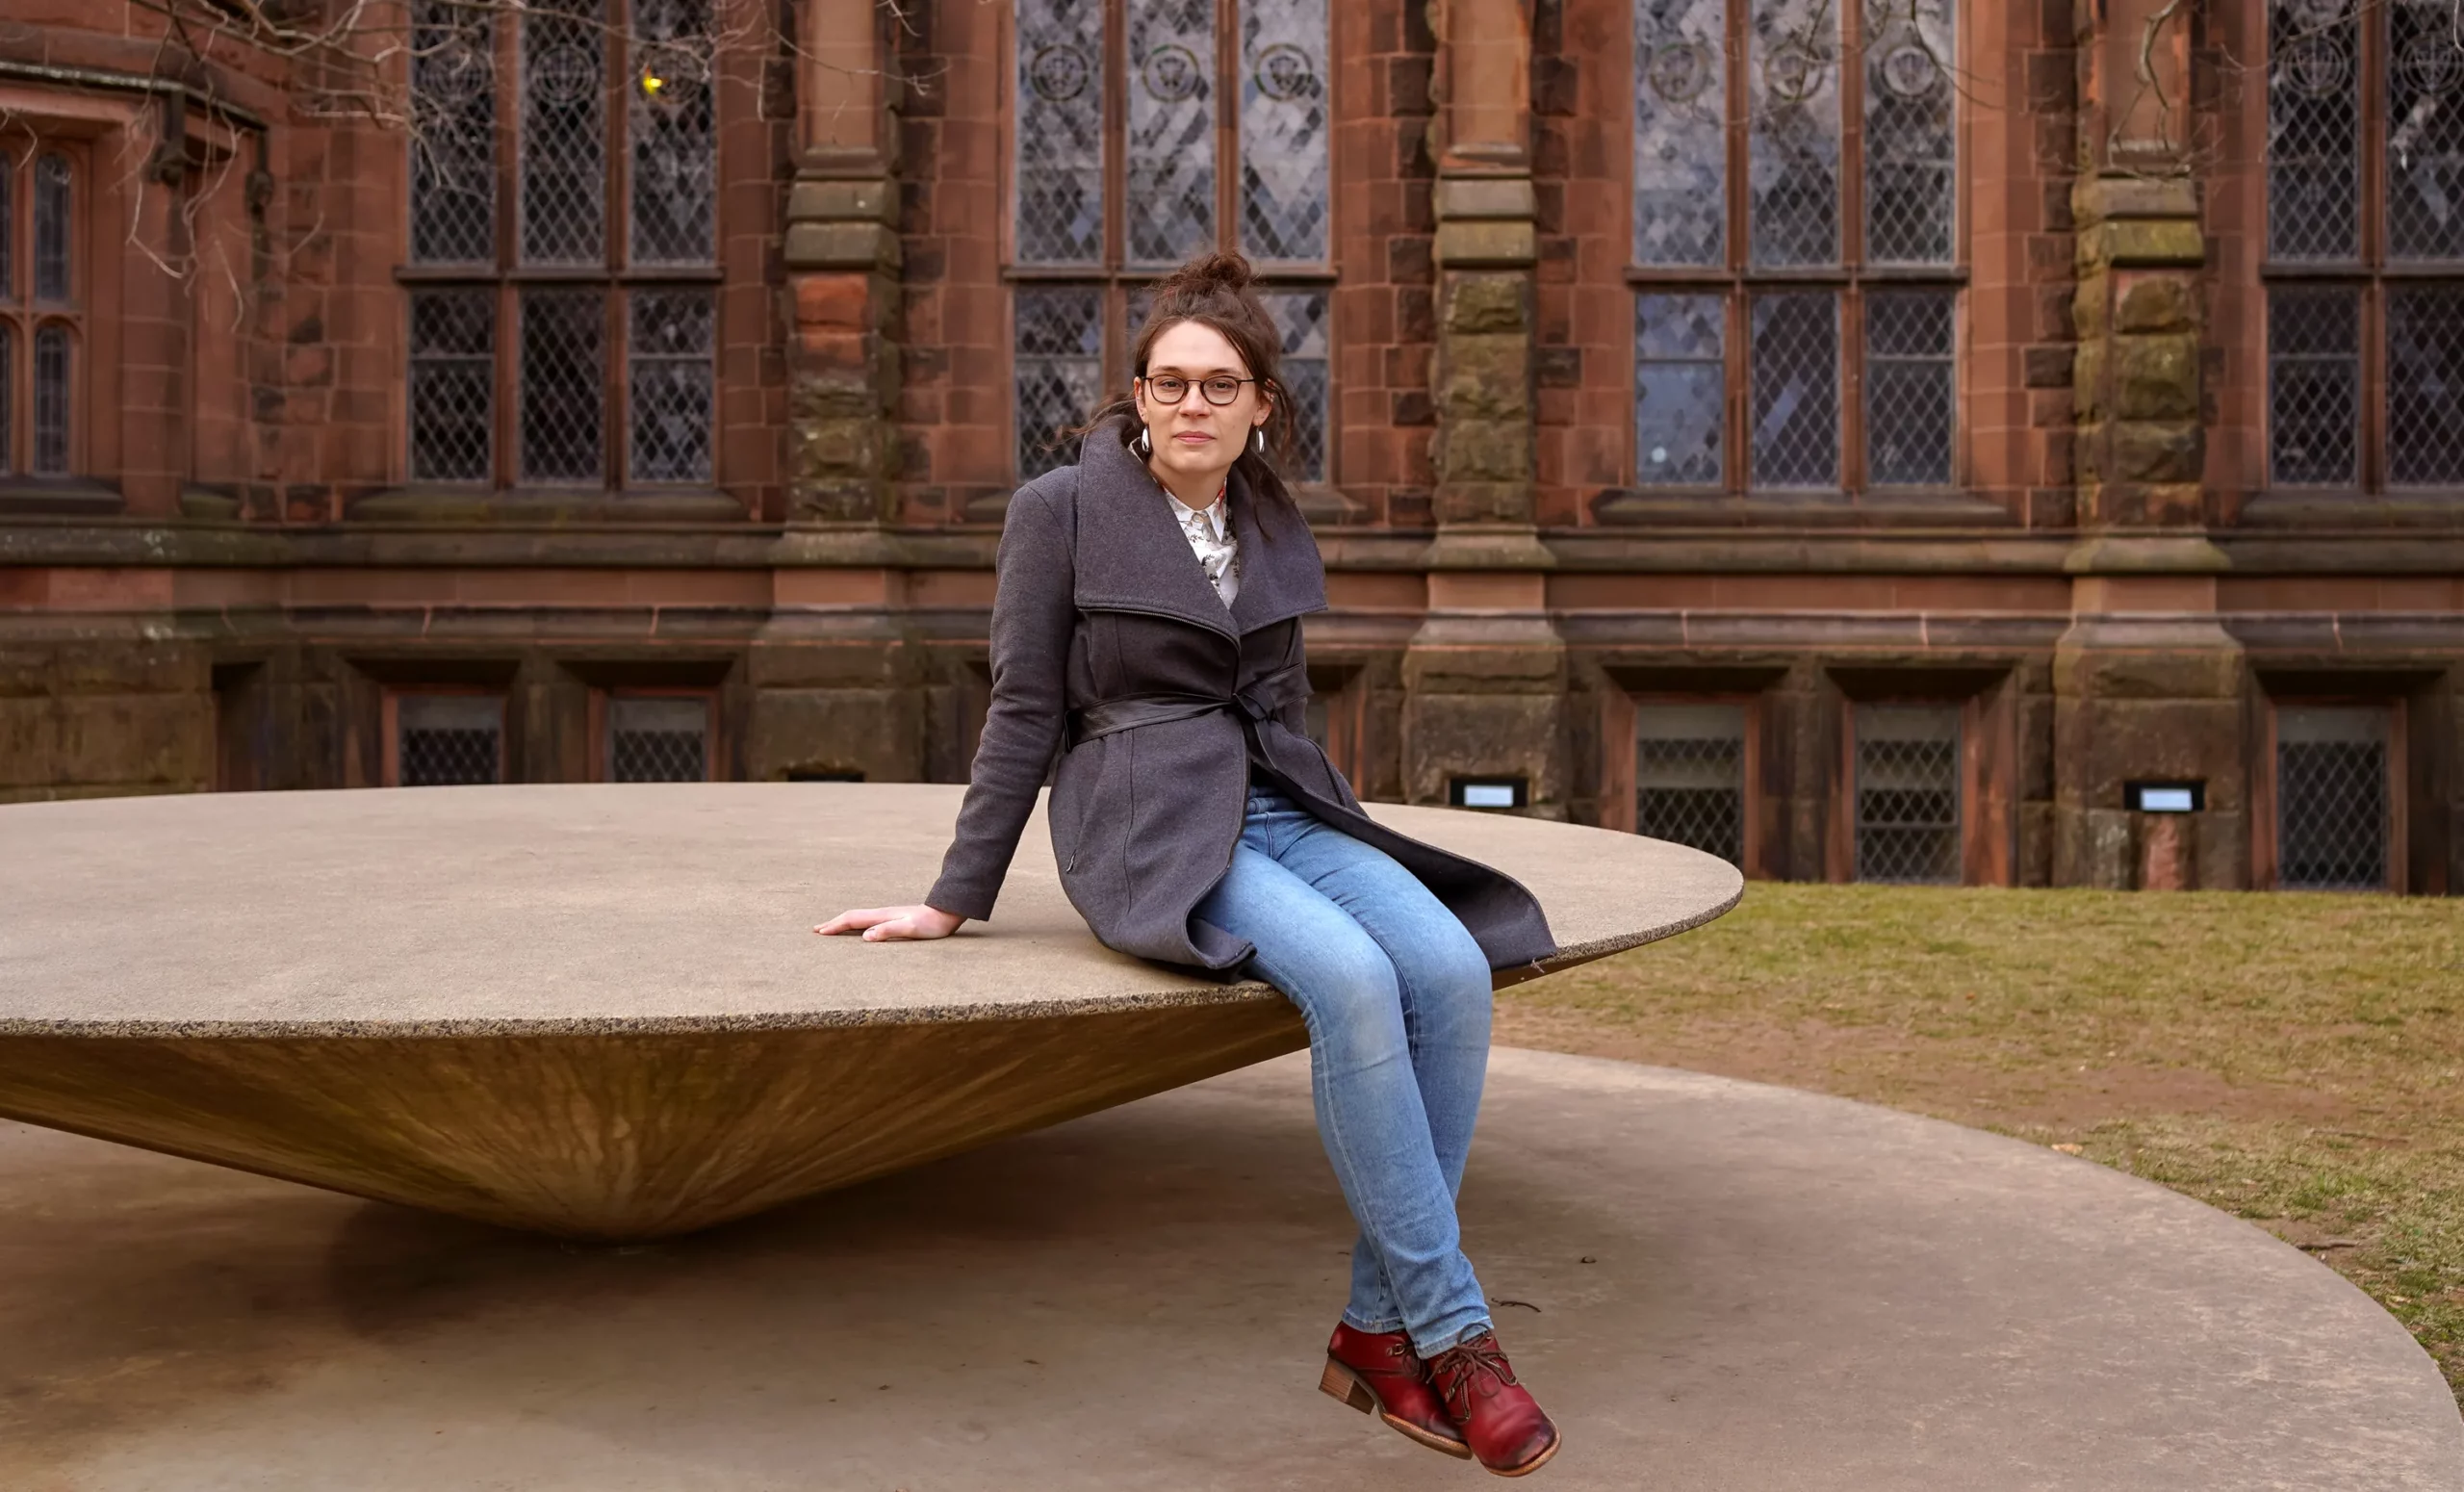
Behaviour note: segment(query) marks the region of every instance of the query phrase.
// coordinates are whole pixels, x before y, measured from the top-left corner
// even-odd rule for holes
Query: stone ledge
[[[1795,493],[1756,492],[1743,495],[1670,492],[1634,488],[1612,488],[1600,491],[1590,502],[1593,519],[1604,527],[1886,528],[2015,527],[2017,523],[2003,504],[1963,492],[1892,492],[1855,494],[1837,491]]]
[[[370,494],[347,504],[346,522],[430,523],[458,525],[602,523],[608,522],[679,523],[720,523],[746,518],[743,502],[717,489],[626,493],[597,491],[483,492],[413,487]]]

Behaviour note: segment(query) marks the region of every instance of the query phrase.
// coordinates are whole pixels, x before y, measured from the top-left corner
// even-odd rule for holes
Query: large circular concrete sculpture
[[[930,883],[962,790],[931,785],[697,785],[237,795],[30,805],[0,811],[0,1116],[517,1228],[613,1241],[684,1233],[1231,1069],[1305,1044],[1298,1016],[1271,989],[1183,975],[1102,949],[1062,897],[1041,821],[1029,824],[995,919],[940,943],[890,947],[811,936],[811,924],[842,907],[912,899]],[[1444,810],[1375,808],[1382,821],[1515,874],[1547,908],[1566,966],[1699,925],[1736,903],[1740,877],[1716,859],[1632,836]]]

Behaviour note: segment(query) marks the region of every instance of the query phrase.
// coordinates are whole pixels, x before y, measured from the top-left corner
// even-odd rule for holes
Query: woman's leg
[[[1374,902],[1375,871],[1339,864],[1350,849],[1386,859],[1344,836],[1315,844],[1307,813],[1253,799],[1252,819],[1224,880],[1196,913],[1255,945],[1254,970],[1286,993],[1303,1013],[1311,1035],[1313,1089],[1322,1139],[1369,1248],[1354,1252],[1356,1294],[1346,1319],[1365,1332],[1405,1329],[1420,1351],[1432,1355],[1486,1328],[1486,1300],[1460,1248],[1452,1198],[1470,1134],[1470,1114],[1461,1102],[1463,1024],[1459,1016],[1443,1017],[1447,1097],[1441,1104],[1453,1165],[1442,1164],[1415,1061],[1413,1024],[1428,1025],[1424,1012],[1408,1020],[1396,961],[1358,917],[1277,859],[1291,853],[1354,901]],[[1394,933],[1408,920],[1398,913],[1378,919]],[[1476,1077],[1467,1108],[1476,1110]]]
[[[1395,968],[1413,1069],[1436,1158],[1450,1196],[1458,1196],[1482,1095],[1491,1037],[1493,978],[1488,960],[1467,929],[1423,884],[1390,857],[1314,818],[1308,818],[1278,844],[1277,862],[1345,911],[1379,946]],[[1402,1313],[1373,1245],[1365,1232],[1353,1250],[1350,1316],[1356,1325],[1398,1320]]]

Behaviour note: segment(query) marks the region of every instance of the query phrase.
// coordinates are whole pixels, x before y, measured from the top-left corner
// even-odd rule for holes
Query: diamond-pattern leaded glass
[[[2270,13],[2269,141],[2270,256],[2286,261],[2344,261],[2359,253],[2360,29],[2354,0],[2272,0]]]
[[[495,784],[501,778],[503,703],[500,696],[407,694],[397,698],[397,781],[404,787]]]
[[[1956,705],[1860,705],[1856,707],[1857,880],[1868,882],[1956,884],[1962,880],[1961,827],[1962,789],[1960,711]]]
[[[630,476],[642,482],[705,482],[711,478],[715,306],[712,295],[702,289],[635,289],[629,296],[629,379]]]
[[[413,0],[411,35],[412,104],[416,127],[410,132],[411,201],[411,259],[415,264],[492,263],[496,255],[497,167],[495,157],[496,98],[495,28],[492,11],[443,0]]]
[[[70,473],[71,413],[71,347],[69,330],[55,322],[38,327],[34,338],[34,404],[32,470],[38,476],[64,476]]]
[[[1867,479],[1875,485],[1938,486],[1951,483],[1955,412],[1954,290],[1909,290],[1873,293],[1865,302],[1866,380],[1865,425]]]
[[[605,294],[600,290],[526,290],[521,294],[520,410],[521,476],[525,482],[597,484],[605,479],[603,438],[604,404]]]
[[[1216,181],[1213,0],[1127,0],[1129,62],[1124,202],[1128,259],[1139,264],[1176,264],[1216,244]]]
[[[2368,707],[2289,707],[2278,709],[2276,776],[2278,885],[2289,889],[2378,889],[2390,881],[2389,711]]]
[[[1681,844],[1743,864],[1744,796],[1744,710],[1733,705],[1646,705],[1636,708],[1636,830],[1644,836]]]
[[[1016,18],[1015,257],[1022,264],[1079,264],[1099,262],[1103,252],[1104,128],[1103,0],[1016,0]]]
[[[13,302],[18,295],[15,269],[15,176],[5,157],[0,155],[0,304]]]
[[[1326,0],[1247,0],[1242,7],[1242,75],[1240,87],[1241,241],[1245,253],[1259,260],[1322,262],[1327,256],[1330,102],[1325,85],[1328,27]]]
[[[627,123],[630,156],[629,251],[634,264],[660,266],[704,265],[714,262],[716,178],[714,74],[708,0],[634,0],[635,51],[631,61]]]
[[[1836,300],[1829,291],[1761,294],[1751,301],[1752,482],[1758,488],[1828,488],[1839,484],[1839,381]]]
[[[1725,300],[1718,295],[1644,294],[1636,298],[1636,464],[1638,484],[1646,486],[1717,486],[1723,480],[1726,409]]]
[[[521,70],[519,161],[521,257],[526,265],[590,266],[605,264],[605,157],[604,0],[526,0],[520,27]]]
[[[2270,457],[2272,479],[2277,485],[2350,485],[2358,480],[2360,400],[2360,294],[2351,288],[2275,288],[2269,293]]]
[[[1864,50],[1863,156],[1866,260],[1880,265],[1947,265],[1954,261],[1956,149],[1952,0],[1869,0]]]
[[[1763,267],[1829,266],[1839,261],[1841,111],[1838,84],[1839,14],[1835,0],[1752,0],[1749,30],[1748,117],[1749,238],[1752,263]]]
[[[1726,0],[1636,0],[1633,22],[1635,73],[1633,236],[1635,262],[1642,265],[1714,268],[1725,264],[1727,213]]]
[[[1282,333],[1280,369],[1290,424],[1286,477],[1292,481],[1314,482],[1326,480],[1326,458],[1330,356],[1329,340],[1329,296],[1324,290],[1262,291],[1259,297]]]
[[[452,482],[484,481],[491,476],[494,418],[493,403],[495,292],[483,289],[416,290],[410,296],[409,418],[409,464],[413,480]]]
[[[2464,482],[2464,285],[2390,285],[2385,290],[2388,387],[2386,402],[2388,478],[2391,485],[2451,487]]]
[[[1072,462],[1076,454],[1062,443],[1063,432],[1083,423],[1100,399],[1102,373],[1102,295],[1096,288],[1076,286],[1021,286],[1014,291],[1014,385],[1015,403],[1016,455],[1020,476],[1032,476]]]
[[[72,169],[65,156],[48,152],[37,158],[33,175],[34,298],[40,303],[63,304],[71,299],[72,230]]]
[[[706,699],[617,696],[608,701],[607,778],[616,783],[698,782],[708,777],[706,757],[709,707]]]
[[[2451,0],[2395,0],[2387,6],[2387,227],[2389,259],[2400,262],[2464,260],[2464,14]]]

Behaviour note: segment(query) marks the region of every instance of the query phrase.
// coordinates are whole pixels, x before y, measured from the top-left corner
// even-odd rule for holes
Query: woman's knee
[[[1363,937],[1338,939],[1318,946],[1289,969],[1270,970],[1275,982],[1302,1011],[1317,1043],[1342,1049],[1361,1061],[1373,1058],[1389,1047],[1403,1051],[1406,1040],[1401,1012],[1401,988],[1392,960],[1370,939]]]

